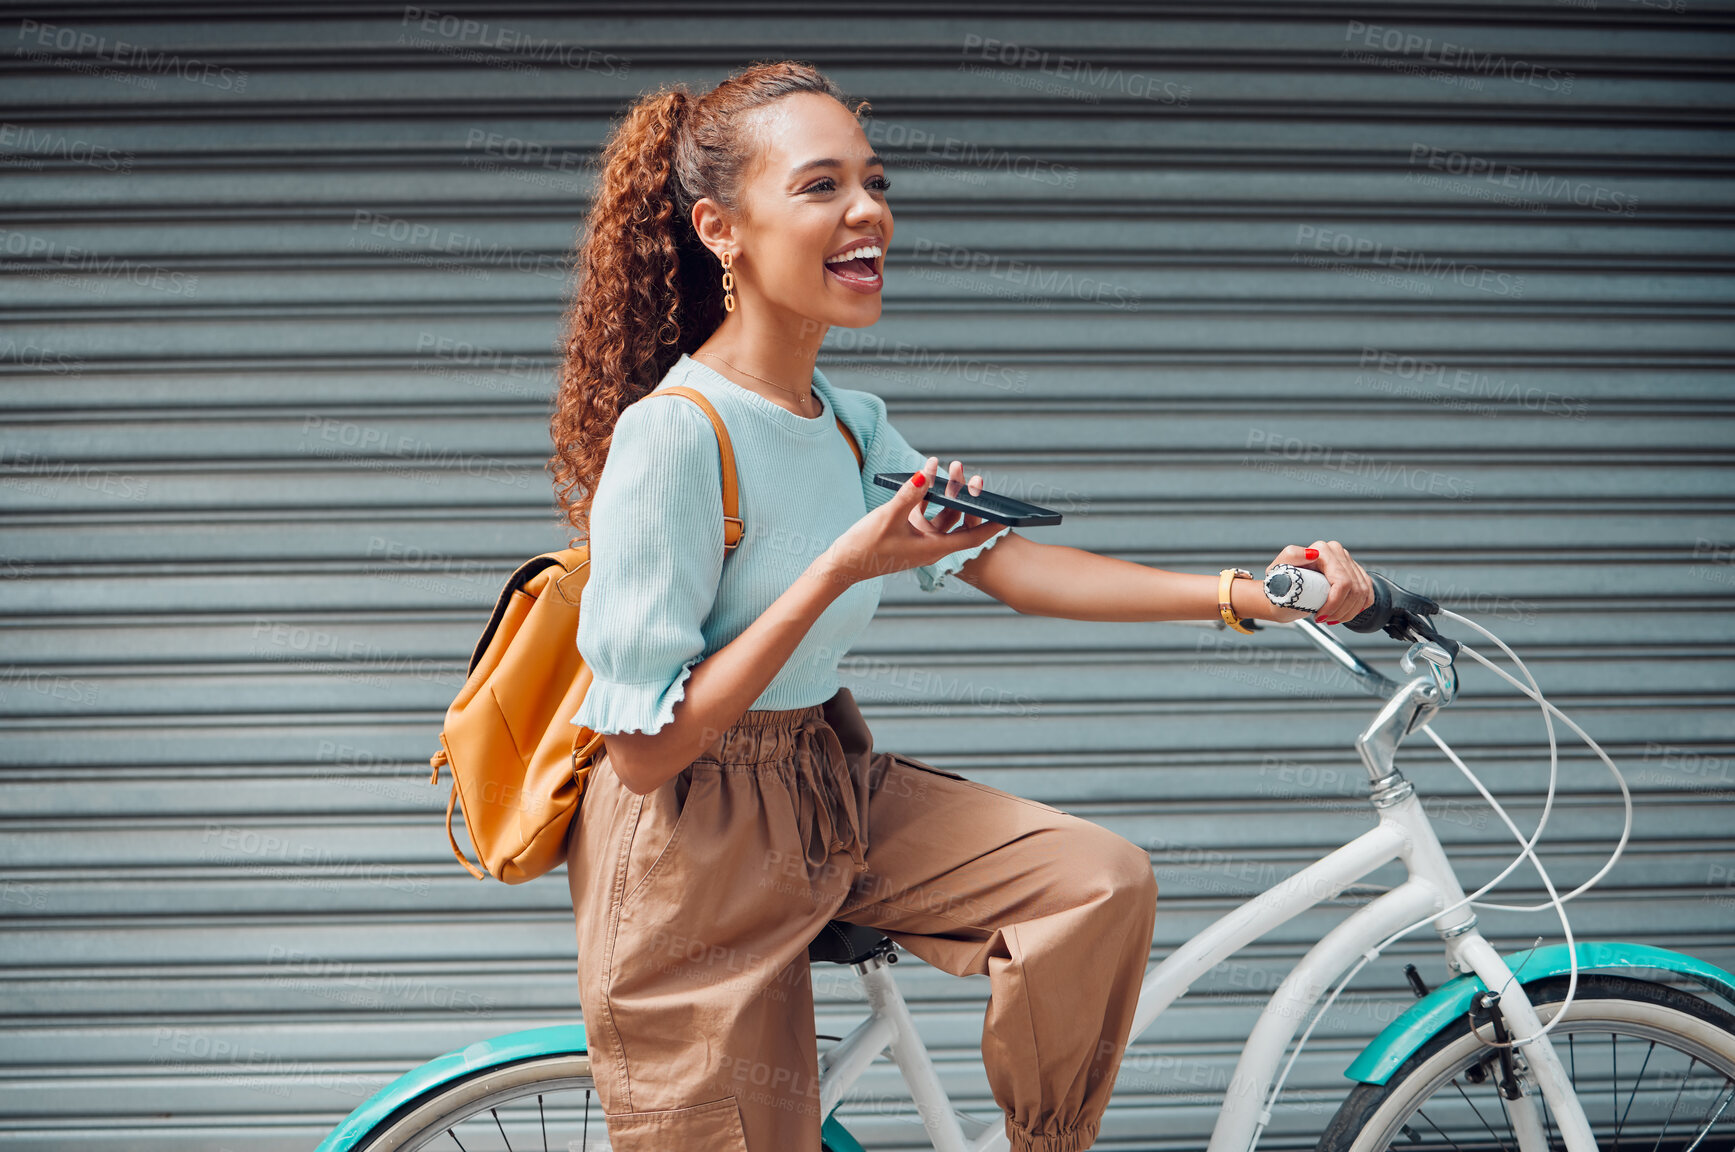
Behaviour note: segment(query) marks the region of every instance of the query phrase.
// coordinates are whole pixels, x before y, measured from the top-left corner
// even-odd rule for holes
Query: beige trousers
[[[1096,824],[893,753],[873,751],[871,734],[847,688],[827,702],[797,709],[749,711],[690,767],[645,797],[626,791],[604,760],[591,775],[569,850],[569,874],[579,943],[579,993],[601,1105],[617,1152],[818,1152],[820,1140],[818,1065],[806,947],[830,918],[875,927],[935,967],[956,975],[987,974],[992,986],[981,1039],[986,1072],[1015,1151],[1071,1152],[1091,1147],[1111,1092],[1151,945],[1156,889],[1148,854]]]

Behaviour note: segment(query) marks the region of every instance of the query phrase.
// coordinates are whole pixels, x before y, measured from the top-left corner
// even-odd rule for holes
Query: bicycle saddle
[[[864,962],[883,948],[892,946],[890,940],[877,930],[848,923],[843,921],[834,920],[827,923],[809,946],[808,953],[811,962],[826,962],[842,964],[855,964]]]

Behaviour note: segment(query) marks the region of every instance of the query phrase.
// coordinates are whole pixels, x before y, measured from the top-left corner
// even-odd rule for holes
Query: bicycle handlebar
[[[1430,618],[1441,610],[1439,604],[1432,598],[1403,587],[1381,573],[1369,572],[1375,591],[1374,603],[1343,625],[1350,630],[1366,634],[1382,630],[1395,639],[1411,641],[1426,640],[1439,645],[1455,658],[1460,646],[1458,642],[1439,633]],[[1285,621],[1259,620],[1250,624],[1257,629],[1275,627],[1296,628],[1322,649],[1372,696],[1390,696],[1400,685],[1370,666],[1310,617]],[[1176,619],[1168,622],[1221,630],[1224,626],[1219,619]],[[1329,589],[1322,575],[1311,570],[1304,570],[1322,585]]]
[[[1366,634],[1382,630],[1395,639],[1412,641],[1426,640],[1438,645],[1455,657],[1459,649],[1458,642],[1438,633],[1430,618],[1441,610],[1438,603],[1429,597],[1405,588],[1381,573],[1369,572],[1376,593],[1374,603],[1343,625],[1350,630]],[[1371,696],[1390,696],[1400,685],[1368,665],[1312,619],[1291,620],[1279,625],[1297,628],[1329,655]],[[1259,627],[1271,626],[1273,622],[1261,621]]]
[[[1378,697],[1388,697],[1397,691],[1399,684],[1372,667],[1341,643],[1322,626],[1310,619],[1303,619],[1284,623],[1280,626],[1297,628],[1323,650],[1369,694]],[[1261,622],[1261,626],[1268,626],[1271,622]]]

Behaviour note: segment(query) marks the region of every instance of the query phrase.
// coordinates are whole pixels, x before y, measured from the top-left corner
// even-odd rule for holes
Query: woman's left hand
[[[1292,545],[1285,547],[1266,568],[1267,573],[1280,564],[1287,564],[1320,572],[1331,584],[1331,591],[1323,605],[1313,615],[1319,624],[1335,624],[1352,619],[1373,604],[1375,598],[1372,581],[1367,573],[1337,541],[1315,541],[1311,547]]]

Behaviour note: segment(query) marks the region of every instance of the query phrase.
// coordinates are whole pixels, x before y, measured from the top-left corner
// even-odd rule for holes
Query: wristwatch
[[[1245,625],[1233,608],[1231,597],[1231,584],[1237,578],[1253,579],[1252,573],[1243,568],[1226,568],[1221,570],[1219,577],[1218,597],[1219,613],[1222,620],[1227,626],[1245,634],[1253,634],[1256,627]]]

